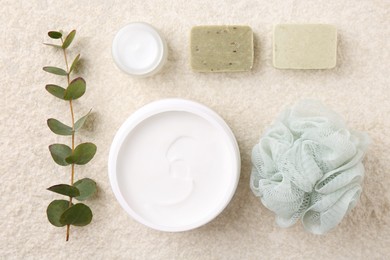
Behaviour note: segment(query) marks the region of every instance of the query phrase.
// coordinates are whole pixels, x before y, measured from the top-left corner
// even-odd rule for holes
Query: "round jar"
[[[125,72],[133,76],[140,77],[145,77],[153,75],[161,69],[167,60],[167,47],[165,42],[158,31],[154,27],[149,24],[141,22],[131,23],[120,29],[113,40],[112,51],[113,59],[118,67]]]
[[[206,224],[220,214],[230,201],[236,189],[240,174],[240,154],[236,140],[232,132],[223,119],[210,109],[198,103],[186,100],[176,99],[168,99],[151,103],[143,107],[130,116],[120,128],[117,133],[111,146],[108,164],[110,182],[114,193],[118,201],[128,214],[141,223],[154,229],[173,232],[190,230]]]

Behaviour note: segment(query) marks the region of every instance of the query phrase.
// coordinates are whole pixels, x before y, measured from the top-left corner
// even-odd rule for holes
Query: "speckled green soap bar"
[[[273,66],[280,69],[328,69],[336,67],[337,40],[337,31],[334,26],[325,24],[279,24],[274,27],[273,44]]]
[[[253,59],[254,55],[253,50],[253,34],[252,29],[248,26],[197,26],[192,28],[191,33],[190,45],[191,53],[191,69],[198,72],[232,72],[247,71],[251,69],[253,65]]]

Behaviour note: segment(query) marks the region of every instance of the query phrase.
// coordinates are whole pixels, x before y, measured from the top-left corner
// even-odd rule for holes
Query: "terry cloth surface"
[[[106,1],[102,0],[58,1],[45,0],[23,1],[4,0],[0,6],[0,85],[1,89],[0,116],[1,183],[0,188],[0,256],[6,259],[66,259],[272,259],[290,258],[301,259],[382,259],[389,255],[390,233],[390,83],[389,76],[390,2],[386,0],[330,0],[326,1],[284,0],[269,1],[247,0],[210,1],[180,0],[176,1],[124,0]],[[138,108],[152,101],[170,97],[186,98],[205,104],[221,115],[231,127],[237,138],[242,154],[242,170],[237,192],[228,207],[212,222],[198,229],[182,233],[165,233],[152,230],[134,221],[117,203],[109,185],[107,170],[108,151],[115,133],[124,120]],[[274,221],[274,214],[265,208],[252,193],[249,186],[252,147],[282,109],[287,105],[291,105],[303,98],[318,99],[344,117],[349,128],[367,132],[373,140],[364,162],[366,170],[361,199],[339,226],[324,236],[317,236],[305,232],[300,224],[287,229],[279,228]],[[54,117],[68,123],[70,118],[68,105],[47,93],[44,88],[47,83],[64,83],[64,79],[43,72],[41,68],[47,65],[64,66],[62,53],[43,45],[48,39],[46,32],[54,29],[77,30],[77,35],[69,53],[72,58],[80,52],[83,64],[80,73],[87,81],[87,91],[84,97],[75,103],[76,118],[93,109],[93,114],[85,129],[77,135],[77,141],[91,141],[97,144],[97,154],[89,165],[76,167],[76,178],[89,177],[97,181],[99,189],[98,196],[87,202],[94,212],[93,222],[87,228],[72,227],[70,241],[65,244],[65,230],[51,226],[46,219],[46,207],[52,200],[61,196],[44,190],[52,185],[69,182],[69,170],[54,164],[46,147],[53,142],[69,142],[69,138],[52,135],[46,124],[46,118]],[[192,26],[213,24],[250,25],[254,32],[255,58],[251,72],[223,74],[200,74],[191,71],[189,61],[189,34]],[[272,27],[278,23],[307,23],[332,23],[338,30],[338,55],[336,68],[331,70],[278,70],[272,67]],[[111,45],[114,35],[122,26],[135,21],[149,22],[158,28],[167,41],[170,53],[167,64],[160,73],[151,78],[135,79],[121,72],[115,65],[111,56]]]

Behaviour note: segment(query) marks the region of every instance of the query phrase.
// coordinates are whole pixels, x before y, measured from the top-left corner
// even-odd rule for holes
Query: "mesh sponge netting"
[[[256,196],[260,197],[262,204],[276,214],[276,223],[282,227],[289,227],[300,219],[307,231],[317,234],[323,234],[335,227],[356,203],[361,193],[361,184],[364,174],[364,169],[362,161],[370,139],[366,134],[348,130],[342,118],[334,112],[324,107],[321,103],[307,100],[299,103],[283,112],[261,138],[259,143],[254,146],[252,153],[252,159],[253,167],[250,182],[251,189]]]

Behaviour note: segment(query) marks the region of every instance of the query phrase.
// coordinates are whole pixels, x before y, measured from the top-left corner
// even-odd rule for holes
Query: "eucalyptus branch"
[[[61,39],[61,45],[44,43],[47,45],[62,49],[66,67],[66,70],[56,67],[48,66],[43,68],[44,71],[57,75],[67,77],[67,88],[63,88],[57,85],[51,84],[46,85],[46,89],[49,93],[58,98],[69,102],[71,118],[71,127],[51,117],[47,122],[48,126],[53,133],[60,135],[71,136],[71,147],[64,144],[53,144],[49,146],[49,150],[53,159],[58,165],[65,166],[71,166],[70,185],[66,184],[60,184],[52,186],[47,190],[70,197],[68,201],[64,200],[55,200],[50,203],[47,209],[47,215],[49,222],[55,226],[60,227],[66,226],[66,241],[69,241],[70,229],[70,225],[81,226],[85,226],[91,222],[93,215],[91,209],[83,203],[73,204],[73,198],[80,201],[85,200],[96,193],[96,183],[92,179],[86,178],[74,182],[75,176],[75,165],[83,165],[89,162],[95,155],[97,148],[95,144],[91,143],[82,143],[75,147],[75,133],[82,128],[90,112],[85,115],[75,122],[73,105],[73,101],[83,96],[86,90],[86,83],[84,79],[80,77],[71,80],[71,74],[77,67],[79,63],[80,53],[76,56],[70,67],[69,66],[66,49],[71,45],[77,31],[73,30],[63,40],[63,33],[60,31],[50,31],[48,34],[51,39]]]

